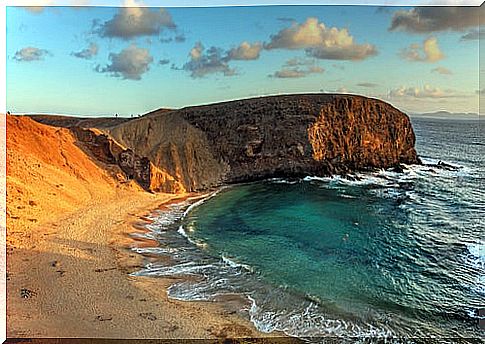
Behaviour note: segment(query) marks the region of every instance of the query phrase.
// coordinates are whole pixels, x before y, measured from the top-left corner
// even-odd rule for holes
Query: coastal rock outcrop
[[[324,176],[368,169],[399,167],[401,163],[409,164],[420,163],[414,147],[415,136],[408,116],[389,104],[379,100],[353,95],[329,94],[298,94],[252,98],[173,110],[161,109],[127,121],[119,121],[110,126],[105,119],[95,128],[71,126],[77,137],[92,153],[94,157],[104,162],[118,165],[128,178],[134,179],[146,190],[167,192],[200,191],[224,184],[243,182],[275,177],[300,177],[308,175]]]
[[[188,191],[203,190],[220,184],[242,182],[274,177],[299,177],[307,175],[328,175],[375,168],[388,168],[404,163],[409,164],[420,163],[414,147],[415,136],[408,116],[385,102],[360,96],[329,94],[310,94],[306,95],[288,95],[254,98],[160,112],[155,111],[144,116],[106,130],[113,139],[149,160],[155,166],[174,178]],[[157,186],[159,190],[171,191],[162,184]]]

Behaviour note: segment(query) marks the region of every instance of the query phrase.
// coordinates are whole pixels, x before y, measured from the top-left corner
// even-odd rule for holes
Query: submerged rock
[[[399,173],[403,173],[405,168],[404,167],[402,164],[398,164],[394,166],[390,169],[393,172]]]
[[[452,171],[456,171],[460,169],[462,167],[455,166],[444,162],[440,160],[437,164],[436,166],[442,169],[450,170]]]

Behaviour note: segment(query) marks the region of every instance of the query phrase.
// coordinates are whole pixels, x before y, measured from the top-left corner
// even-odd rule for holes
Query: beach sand
[[[29,119],[11,116],[7,120],[7,337],[158,338],[201,338],[260,337],[265,335],[257,331],[251,323],[235,311],[216,302],[185,302],[168,299],[165,288],[171,283],[169,279],[128,276],[130,272],[142,267],[145,258],[129,250],[129,245],[136,244],[127,234],[143,229],[140,224],[148,213],[165,202],[187,195],[153,194],[144,191],[129,181],[124,181],[120,175],[86,156],[67,129],[44,126]]]

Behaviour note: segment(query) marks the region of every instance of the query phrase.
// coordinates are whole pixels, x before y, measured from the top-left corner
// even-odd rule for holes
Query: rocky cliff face
[[[415,136],[408,116],[383,101],[352,95],[322,94],[288,95],[255,98],[173,110],[162,109],[128,121],[121,119],[98,119],[92,120],[55,117],[33,116],[36,120],[58,126],[71,128],[78,140],[99,161],[120,167],[128,179],[135,179],[145,190],[167,192],[199,191],[223,184],[249,181],[274,177],[299,177],[309,175],[322,176],[375,168],[388,168],[404,163],[409,164],[420,163],[414,148]]]
[[[151,163],[151,161],[146,157],[136,154],[133,149],[123,147],[109,136],[98,129],[94,128],[85,128],[77,127],[70,127],[72,131],[78,140],[90,153],[95,159],[109,165],[115,165],[120,168],[127,180],[134,180],[143,188],[148,191],[162,191],[176,193],[186,192],[184,186],[168,174],[164,172]]]
[[[403,163],[420,163],[414,148],[415,138],[409,117],[383,101],[353,95],[311,94],[264,97],[193,107],[170,111],[153,112],[145,116],[106,129],[106,133],[116,142],[144,161],[137,168],[145,165],[143,186],[150,190],[170,192],[202,190],[222,184],[240,182],[280,176],[295,177],[310,175],[328,175],[373,168],[388,168]]]

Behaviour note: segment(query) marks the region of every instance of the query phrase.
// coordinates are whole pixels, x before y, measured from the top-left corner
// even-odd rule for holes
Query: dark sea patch
[[[485,307],[485,193],[484,185],[485,175],[483,147],[474,143],[483,141],[483,130],[478,121],[449,121],[413,118],[417,139],[417,150],[425,164],[420,166],[405,166],[403,173],[382,170],[370,173],[357,173],[349,177],[308,177],[301,179],[275,179],[227,188],[198,199],[190,199],[153,214],[153,223],[147,225],[149,232],[144,235],[157,240],[158,247],[134,248],[137,253],[161,256],[134,274],[158,277],[179,277],[168,290],[170,297],[182,300],[216,300],[229,295],[241,295],[243,312],[261,332],[282,331],[290,335],[302,337],[316,337],[327,336],[452,338],[459,337],[483,338],[485,333],[478,325],[478,310]],[[440,168],[438,161],[460,168]]]

